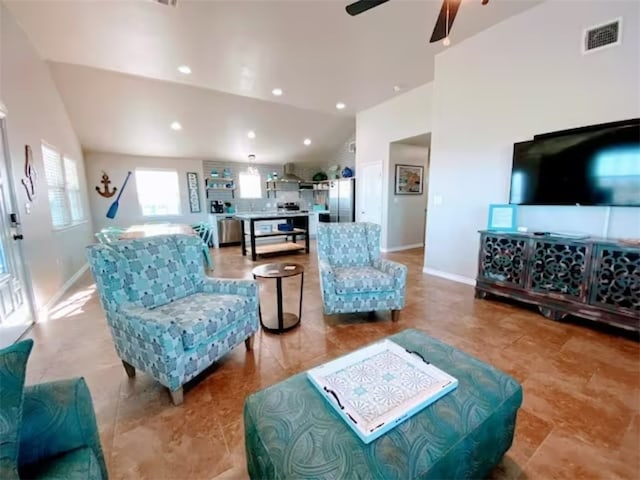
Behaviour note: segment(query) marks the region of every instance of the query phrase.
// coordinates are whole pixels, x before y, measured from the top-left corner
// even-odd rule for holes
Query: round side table
[[[302,305],[304,277],[304,269],[302,265],[294,263],[269,263],[256,267],[251,271],[255,280],[258,277],[267,279],[272,278],[276,278],[277,306],[277,317],[272,319],[263,320],[260,308],[260,322],[262,326],[266,331],[274,333],[281,333],[289,330],[297,326],[300,322]],[[298,315],[283,311],[282,278],[291,277],[301,275],[300,288],[299,311]]]

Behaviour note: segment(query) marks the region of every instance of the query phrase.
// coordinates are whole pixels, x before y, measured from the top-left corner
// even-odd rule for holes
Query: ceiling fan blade
[[[359,0],[347,6],[346,9],[347,13],[352,16],[358,15],[381,4],[385,3],[390,0]]]
[[[447,32],[451,33],[451,29],[462,0],[444,0],[429,43],[433,43],[441,40],[447,37]],[[449,10],[448,17],[448,27],[447,24],[447,9]]]

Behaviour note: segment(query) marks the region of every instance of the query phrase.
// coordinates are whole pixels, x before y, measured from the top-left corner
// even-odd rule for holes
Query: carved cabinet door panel
[[[599,246],[596,252],[590,303],[605,308],[624,311],[640,318],[640,249]]]
[[[534,240],[530,258],[529,289],[538,293],[560,294],[576,300],[586,300],[588,269],[591,247],[585,244],[548,240]]]
[[[481,237],[481,244],[479,264],[479,275],[480,277],[492,282],[502,283],[523,288],[525,284],[526,270],[527,238],[508,236],[503,236],[496,234],[483,234]]]

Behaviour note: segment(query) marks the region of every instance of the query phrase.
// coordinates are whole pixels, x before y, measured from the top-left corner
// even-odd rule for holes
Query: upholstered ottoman
[[[486,364],[416,330],[406,330],[389,338],[407,349],[417,351],[427,360],[459,380],[458,388],[370,444],[366,446],[337,415],[310,383],[304,372],[248,397],[244,408],[245,438],[248,472],[253,479],[317,478],[336,479],[374,478],[387,479],[442,479],[481,478],[487,475],[499,462],[512,443],[517,412],[522,402],[522,388],[513,378]]]

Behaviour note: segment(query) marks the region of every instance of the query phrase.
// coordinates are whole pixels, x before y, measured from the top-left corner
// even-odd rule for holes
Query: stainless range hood
[[[304,182],[301,178],[297,176],[293,173],[294,165],[290,163],[286,164],[285,163],[283,167],[284,169],[284,174],[280,181],[289,182]]]

